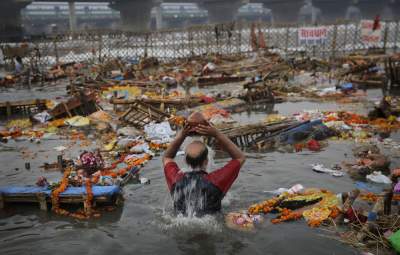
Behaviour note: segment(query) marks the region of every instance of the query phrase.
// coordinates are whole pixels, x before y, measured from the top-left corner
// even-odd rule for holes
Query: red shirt
[[[217,170],[210,173],[205,173],[204,178],[217,187],[222,193],[226,194],[229,189],[238,176],[241,166],[240,162],[235,159],[230,161],[223,167]],[[169,190],[171,191],[174,185],[184,177],[185,173],[180,170],[178,166],[175,162],[168,162],[164,168],[164,172]]]

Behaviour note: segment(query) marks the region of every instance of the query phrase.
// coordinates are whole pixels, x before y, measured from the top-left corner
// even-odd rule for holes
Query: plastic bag
[[[125,128],[121,128],[117,130],[117,134],[119,135],[126,136],[139,136],[143,133],[141,131],[133,127],[123,127]]]
[[[46,111],[44,111],[42,112],[37,114],[33,116],[33,118],[41,123],[44,123],[51,119],[51,115]]]
[[[160,123],[151,123],[145,126],[144,129],[145,132],[148,139],[153,140],[161,139],[162,140],[168,140],[170,137],[175,135],[175,131],[172,130],[170,126],[169,122],[164,122]]]
[[[311,151],[319,151],[321,150],[321,146],[319,142],[314,139],[313,139],[307,142],[307,148]]]
[[[381,171],[375,171],[371,174],[366,176],[367,180],[369,180],[373,182],[378,183],[390,184],[391,182],[390,178],[389,178],[381,173]]]
[[[130,152],[133,153],[151,153],[150,148],[148,143],[141,143],[143,144],[139,144],[134,146],[130,148]]]
[[[340,171],[333,170],[325,167],[324,166],[323,164],[312,164],[312,170],[319,173],[327,173],[331,175],[336,177],[340,177],[344,175],[344,173]]]
[[[354,87],[352,83],[344,83],[346,84],[342,84],[340,87],[341,90],[346,90],[344,91],[348,90],[352,90]]]
[[[279,195],[285,192],[288,192],[290,194],[294,194],[299,192],[304,189],[304,186],[300,184],[297,184],[288,189],[286,188],[279,188],[275,190],[271,191],[264,191],[264,193],[271,193],[275,195]]]
[[[79,127],[88,126],[90,123],[90,119],[86,117],[79,116],[75,116],[75,117],[70,118],[66,120],[65,121],[66,124],[75,127]]]

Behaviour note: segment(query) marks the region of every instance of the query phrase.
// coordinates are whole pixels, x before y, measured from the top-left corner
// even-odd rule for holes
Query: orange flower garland
[[[340,209],[336,206],[335,206],[331,208],[331,212],[329,216],[329,218],[334,219],[338,217],[341,213]]]
[[[90,218],[92,211],[92,207],[94,195],[93,196],[92,185],[91,181],[88,177],[85,181],[86,193],[86,201],[84,202],[86,207],[85,209],[85,213],[86,217]]]
[[[85,181],[86,194],[86,198],[84,202],[85,206],[85,211],[71,212],[64,209],[60,208],[59,202],[60,198],[60,194],[65,191],[68,187],[69,183],[69,177],[71,173],[72,169],[70,168],[65,169],[63,176],[58,187],[51,192],[52,210],[57,214],[65,216],[68,216],[83,220],[84,219],[89,219],[91,216],[98,217],[101,215],[99,213],[94,211],[92,207],[94,197],[92,189],[92,184],[98,183],[100,176],[109,176],[113,178],[117,178],[119,176],[124,176],[131,168],[135,166],[139,166],[143,164],[151,158],[147,153],[144,157],[140,158],[133,158],[126,162],[128,166],[124,168],[114,171],[118,164],[124,162],[126,157],[122,156],[119,160],[115,161],[110,167],[102,170],[100,175],[93,175],[92,178],[86,178]]]
[[[329,208],[330,212],[328,218],[333,219],[337,218],[341,213],[340,209],[336,206],[334,206]],[[318,227],[326,220],[322,219],[319,219],[316,218],[308,220],[308,225],[313,228]]]
[[[255,214],[264,213],[266,214],[270,212],[277,206],[280,201],[279,198],[273,198],[257,204],[255,204],[249,207],[248,212],[251,214]]]
[[[378,200],[378,196],[371,192],[367,192],[369,193],[363,193],[359,196],[360,198],[361,199],[365,201],[372,202],[376,202]]]
[[[59,205],[59,195],[67,189],[69,182],[68,178],[72,170],[71,168],[66,168],[64,172],[63,177],[60,183],[59,187],[58,187],[51,192],[52,210],[56,213],[61,215],[65,215],[69,213],[65,210],[60,208]]]
[[[170,118],[169,121],[172,124],[178,126],[184,126],[184,125],[186,121],[186,119],[182,116],[174,116]]]
[[[391,131],[400,128],[400,123],[395,120],[393,121],[389,121],[388,119],[378,118],[380,119],[376,119],[370,122],[371,125],[374,126],[380,130],[385,131]]]
[[[309,227],[315,228],[320,226],[322,223],[322,221],[321,220],[317,220],[313,219],[314,220],[309,220],[308,223]]]
[[[153,150],[158,151],[165,150],[168,146],[168,144],[159,144],[151,142],[149,144],[150,149]]]
[[[108,176],[113,178],[117,178],[119,176],[123,176],[133,167],[142,165],[148,161],[151,157],[148,153],[144,157],[140,158],[134,158],[130,160],[125,161],[125,156],[121,156],[120,159],[112,163],[110,167],[100,170],[101,174],[99,175],[93,175],[92,179],[92,183],[97,183],[101,175],[102,176]],[[114,170],[117,166],[119,164],[123,162],[125,162],[128,166],[115,171]]]
[[[65,191],[68,187],[69,181],[69,176],[72,170],[71,168],[67,168],[64,172],[63,177],[60,183],[59,187],[58,187],[52,191],[51,196],[52,206],[52,210],[57,214],[65,216],[69,216],[80,219],[87,219],[91,216],[93,199],[94,197],[92,190],[92,186],[91,181],[88,177],[85,181],[86,193],[87,193],[86,198],[84,202],[86,206],[86,212],[82,213],[78,212],[74,213],[72,213],[64,209],[60,208],[60,202],[59,204],[60,197],[59,197],[61,193]]]
[[[280,216],[275,219],[273,219],[270,221],[274,224],[278,224],[282,222],[288,221],[297,220],[302,218],[302,213],[300,212],[293,212],[292,210],[284,208],[285,209],[282,209]]]

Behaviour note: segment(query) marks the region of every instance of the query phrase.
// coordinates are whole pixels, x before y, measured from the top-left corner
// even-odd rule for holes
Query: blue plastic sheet
[[[316,126],[323,125],[322,121],[321,119],[317,119],[306,123],[289,130],[285,132],[280,135],[280,140],[282,143],[293,144],[297,142],[295,136],[296,133],[303,132],[309,132],[311,133],[313,127]]]
[[[372,184],[364,182],[358,181],[354,183],[356,184],[355,185],[358,189],[374,193],[379,193],[383,192],[384,189],[388,187],[386,185],[376,184]]]
[[[119,81],[125,80],[123,79],[125,78],[121,75],[119,75],[115,77],[112,79]]]
[[[340,86],[341,90],[352,90],[354,87],[352,83],[346,83],[344,84],[343,84]]]
[[[51,190],[44,187],[30,186],[8,186],[4,187],[0,187],[0,193],[10,196],[14,194],[30,194],[43,193],[47,196],[51,196]],[[110,186],[92,186],[92,190],[94,197],[103,196],[111,196],[117,194],[121,192],[121,187],[114,185]],[[66,191],[60,194],[60,196],[78,196],[86,194],[86,187],[69,187]]]

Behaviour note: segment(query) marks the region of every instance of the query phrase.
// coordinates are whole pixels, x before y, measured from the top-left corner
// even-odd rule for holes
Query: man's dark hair
[[[204,146],[204,148],[202,152],[198,155],[196,157],[192,157],[191,155],[186,154],[186,162],[191,168],[196,169],[202,166],[203,162],[207,159],[208,155],[208,150],[206,146]]]

